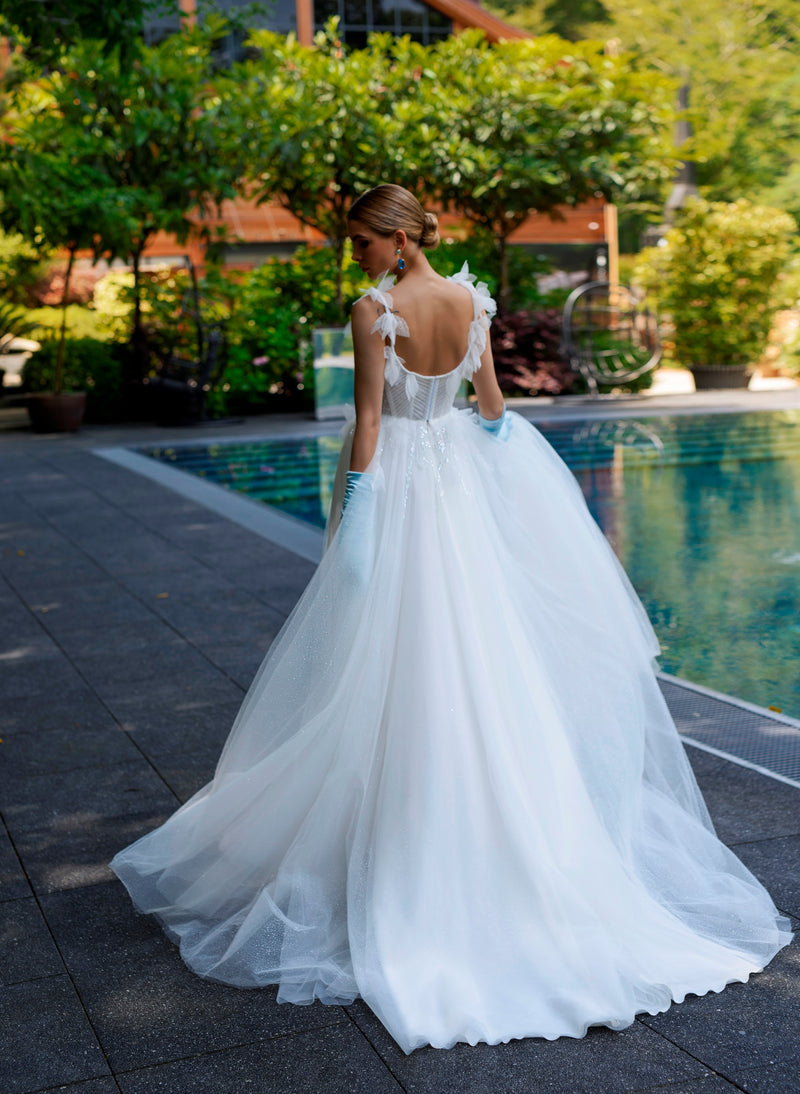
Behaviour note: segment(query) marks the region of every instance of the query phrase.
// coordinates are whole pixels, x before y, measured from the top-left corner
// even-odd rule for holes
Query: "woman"
[[[623,572],[590,516],[573,477],[533,427],[505,408],[494,374],[487,330],[495,304],[466,271],[446,280],[433,272],[424,253],[438,241],[435,218],[398,186],[379,186],[355,202],[348,222],[355,258],[371,278],[390,268],[397,279],[370,290],[353,308],[356,422],[346,433],[321,565],[268,654],[242,706],[212,781],[161,827],[116,856],[112,864],[140,909],[157,915],[192,969],[207,977],[243,987],[279,983],[278,1001],[346,1003],[361,995],[403,1048],[583,1035],[592,1023],[622,1029],[640,1012],[657,1013],[690,993],[703,994],[761,969],[792,936],[761,885],[716,837],[653,673],[656,638]],[[474,383],[479,414],[452,408],[464,379]]]

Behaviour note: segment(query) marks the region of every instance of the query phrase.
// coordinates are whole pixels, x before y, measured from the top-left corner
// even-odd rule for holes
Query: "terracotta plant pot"
[[[86,409],[86,392],[75,392],[56,395],[49,393],[38,393],[27,396],[26,403],[32,427],[35,432],[44,433],[76,431],[80,426]]]
[[[749,385],[753,372],[749,365],[705,364],[707,365],[693,365],[689,368],[693,375],[696,390],[746,389]]]

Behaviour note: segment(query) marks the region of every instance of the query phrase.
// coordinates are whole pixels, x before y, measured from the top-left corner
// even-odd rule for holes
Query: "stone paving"
[[[526,1041],[403,1054],[363,1004],[343,1008],[278,1006],[273,990],[243,991],[199,980],[188,971],[155,923],[134,913],[125,892],[106,866],[113,853],[166,818],[209,777],[242,696],[265,650],[312,574],[313,564],[176,494],[90,452],[93,446],[163,439],[163,431],[140,427],[86,428],[72,437],[35,437],[8,419],[0,441],[0,793],[1,1032],[0,1091],[4,1094],[67,1091],[77,1094],[307,1094],[539,1094],[620,1094],[626,1092],[791,1094],[800,1091],[800,945],[794,943],[752,982],[676,1006],[664,1015],[640,1018],[626,1031],[591,1030],[584,1040]],[[768,886],[780,907],[800,925],[800,790],[691,748],[689,754],[721,835]],[[247,422],[234,433],[297,430],[298,422]]]

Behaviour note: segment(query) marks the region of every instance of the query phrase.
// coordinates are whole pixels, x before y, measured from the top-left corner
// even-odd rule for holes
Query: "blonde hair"
[[[401,186],[393,184],[382,184],[361,195],[353,204],[348,213],[347,220],[357,220],[379,235],[388,236],[398,230],[403,230],[409,238],[424,248],[434,249],[440,241],[437,216],[424,210],[414,195]]]

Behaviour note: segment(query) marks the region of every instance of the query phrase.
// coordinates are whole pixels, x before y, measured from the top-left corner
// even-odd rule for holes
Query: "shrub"
[[[671,323],[671,352],[681,365],[719,364],[744,365],[757,362],[766,348],[774,316],[787,294],[782,280],[790,256],[790,241],[797,228],[792,218],[782,211],[755,205],[743,199],[733,203],[707,202],[696,199],[688,203],[675,226],[664,236],[664,245],[643,251],[636,269],[636,280],[645,288]]]
[[[561,310],[552,308],[536,312],[522,310],[499,316],[494,320],[491,330],[493,356],[499,384],[504,393],[511,395],[557,395],[572,392],[579,379],[560,354],[561,328]]]
[[[113,343],[91,338],[69,338],[65,345],[64,390],[85,390],[87,394],[86,420],[92,422],[118,421],[124,417],[125,389],[123,380],[121,348]],[[27,392],[35,392],[53,390],[58,344],[57,339],[48,339],[25,363],[22,374],[22,389]]]

